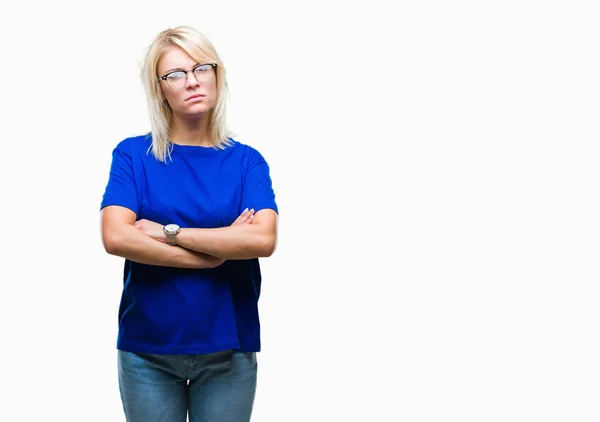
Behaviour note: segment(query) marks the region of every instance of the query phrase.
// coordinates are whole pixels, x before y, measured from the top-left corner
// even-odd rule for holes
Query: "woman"
[[[129,422],[185,421],[188,413],[190,422],[207,421],[237,422],[250,420],[256,385],[256,352],[260,352],[260,329],[257,304],[262,284],[258,258],[271,256],[276,246],[278,211],[267,164],[258,151],[229,137],[225,119],[226,82],[224,66],[211,42],[195,29],[185,26],[166,30],[157,35],[149,47],[144,60],[142,77],[147,95],[152,128],[150,134],[125,139],[115,147],[108,182],[101,206],[102,239],[107,253],[125,258],[124,287],[119,311],[118,356],[119,383],[125,415]]]

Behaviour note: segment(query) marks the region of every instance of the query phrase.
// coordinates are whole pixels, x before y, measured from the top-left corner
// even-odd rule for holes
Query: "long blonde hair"
[[[187,26],[177,26],[179,27],[164,30],[157,35],[148,47],[142,63],[141,76],[147,99],[151,128],[152,143],[151,148],[153,154],[157,160],[165,162],[171,151],[170,130],[173,115],[171,107],[163,98],[160,84],[157,73],[158,62],[168,47],[176,46],[182,49],[195,60],[199,63],[216,63],[216,84],[217,96],[215,105],[210,111],[208,122],[208,131],[210,140],[213,147],[223,149],[232,143],[229,139],[232,134],[227,126],[226,117],[226,109],[228,90],[226,79],[226,70],[216,50],[208,38],[194,28]]]

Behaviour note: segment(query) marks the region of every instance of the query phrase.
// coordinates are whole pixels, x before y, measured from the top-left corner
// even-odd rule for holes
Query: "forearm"
[[[221,264],[223,260],[217,258],[203,253],[177,246],[172,246],[153,239],[132,225],[126,224],[120,224],[118,228],[113,228],[110,234],[105,235],[105,249],[110,254],[122,257],[138,263],[161,266],[184,268],[212,268]]]
[[[177,244],[181,247],[223,259],[247,259],[261,257],[267,257],[272,254],[275,246],[275,239],[261,227],[250,224],[245,224],[211,229],[191,228],[182,229],[175,237]]]

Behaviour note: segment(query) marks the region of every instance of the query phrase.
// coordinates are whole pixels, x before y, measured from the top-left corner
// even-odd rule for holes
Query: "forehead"
[[[196,65],[197,62],[182,49],[176,46],[169,46],[165,51],[161,57],[158,62],[157,69],[159,74],[161,74],[172,69],[179,68],[188,69]]]

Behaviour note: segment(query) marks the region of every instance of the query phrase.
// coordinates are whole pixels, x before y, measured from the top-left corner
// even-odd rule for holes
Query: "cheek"
[[[170,101],[170,91],[166,90],[167,89],[162,88],[162,84],[161,87],[161,92],[162,98],[166,100],[166,101]]]
[[[177,109],[179,104],[183,103],[184,102],[184,98],[182,93],[180,92],[172,92],[168,93],[165,93],[165,98],[168,104],[173,108]]]
[[[213,84],[211,87],[207,87],[207,96],[211,99],[211,103],[213,106],[216,101],[217,97],[217,92],[216,85]]]

